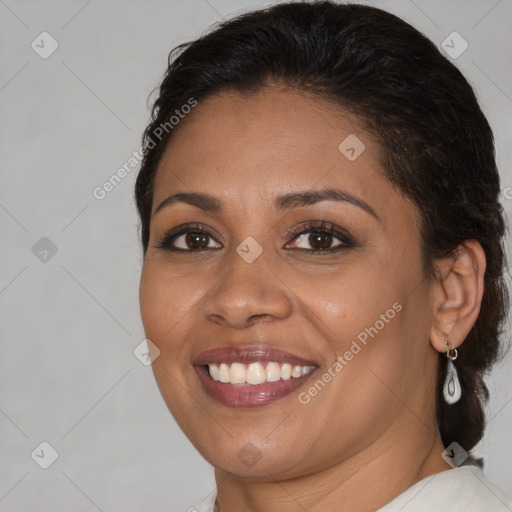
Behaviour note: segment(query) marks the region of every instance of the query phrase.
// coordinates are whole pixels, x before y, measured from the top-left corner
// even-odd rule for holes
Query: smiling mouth
[[[318,366],[312,362],[279,350],[259,347],[253,348],[238,348],[229,347],[213,349],[203,353],[194,363],[194,367],[200,379],[203,388],[210,397],[224,405],[231,407],[256,407],[269,404],[291,393],[303,384],[314,373]]]
[[[214,380],[223,383],[229,383],[233,385],[257,385],[266,382],[276,382],[281,380],[286,381],[292,378],[298,378],[309,373],[314,370],[317,366],[309,366],[293,365],[289,363],[280,363],[273,361],[268,362],[255,362],[248,364],[237,362],[206,365],[210,377]]]

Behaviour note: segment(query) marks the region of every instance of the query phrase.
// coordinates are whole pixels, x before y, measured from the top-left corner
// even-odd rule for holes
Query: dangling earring
[[[446,356],[448,360],[446,377],[444,382],[443,393],[445,401],[450,405],[458,402],[461,396],[461,389],[456,368],[452,361],[457,360],[458,354],[457,349],[451,349],[447,348]],[[446,339],[445,343],[448,347],[449,343]]]

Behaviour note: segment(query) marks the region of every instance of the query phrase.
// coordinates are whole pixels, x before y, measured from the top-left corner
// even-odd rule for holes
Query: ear
[[[484,288],[484,277],[486,266],[486,260],[485,253],[480,243],[475,240],[468,240],[459,246],[452,256],[438,260],[435,265],[437,273],[437,279],[433,280],[431,290],[432,326],[430,340],[433,347],[440,352],[445,352],[448,347],[445,343],[446,338],[449,342],[449,348],[457,348],[462,344],[473,326],[479,314]]]

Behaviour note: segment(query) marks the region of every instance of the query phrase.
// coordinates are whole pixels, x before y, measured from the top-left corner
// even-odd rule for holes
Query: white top
[[[503,493],[487,480],[479,467],[467,465],[459,467],[426,477],[412,486],[376,512],[508,512],[512,511],[512,502],[505,497]],[[189,510],[200,512],[212,512],[216,496],[214,491],[202,502],[201,506]]]

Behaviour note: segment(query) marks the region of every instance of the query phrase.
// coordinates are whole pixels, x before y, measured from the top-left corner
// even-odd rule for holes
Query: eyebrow
[[[380,220],[375,212],[365,201],[339,189],[326,189],[316,191],[310,190],[288,193],[275,198],[274,205],[277,211],[287,210],[303,206],[311,205],[328,200],[342,202],[346,202],[360,208],[374,217],[378,220]],[[222,204],[220,200],[213,196],[203,193],[177,193],[168,197],[159,204],[154,213],[154,215],[169,205],[179,203],[184,203],[198,208],[206,212],[217,214],[222,213]]]

